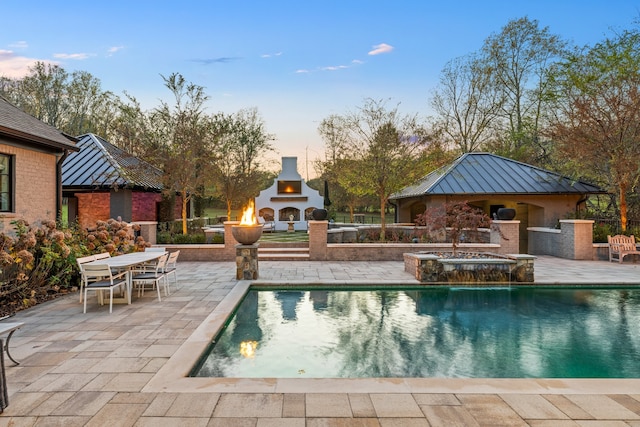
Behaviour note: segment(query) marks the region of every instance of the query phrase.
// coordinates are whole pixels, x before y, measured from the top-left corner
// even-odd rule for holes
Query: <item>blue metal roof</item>
[[[397,199],[427,195],[473,195],[478,194],[501,195],[534,194],[599,194],[607,192],[597,186],[530,165],[489,153],[465,153],[452,163],[428,174],[415,184],[407,187],[391,196],[391,199]]]
[[[126,152],[93,134],[80,135],[77,145],[81,151],[69,155],[62,165],[62,184],[64,188],[88,189],[105,188],[131,188],[158,191],[162,190],[162,171],[148,163]]]

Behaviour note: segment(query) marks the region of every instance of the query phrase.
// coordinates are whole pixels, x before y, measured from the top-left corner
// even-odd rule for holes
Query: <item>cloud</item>
[[[111,56],[121,50],[124,49],[124,46],[116,46],[109,48],[107,51],[107,56]]]
[[[364,61],[356,59],[353,59],[349,65],[339,65],[319,67],[314,70],[304,69],[299,69],[295,71],[296,74],[309,73],[317,71],[337,71],[351,68],[358,65],[364,64]]]
[[[237,57],[220,57],[216,58],[194,59],[191,61],[195,62],[200,63],[204,65],[208,65],[218,63],[227,63],[242,59],[243,58]]]
[[[374,49],[368,52],[368,55],[376,55],[380,54],[389,53],[394,49],[394,47],[385,43],[380,43],[382,44],[374,45],[373,47]]]
[[[22,78],[31,73],[30,70],[38,61],[49,65],[57,65],[57,62],[45,60],[30,58],[15,55],[13,51],[0,49],[0,76],[17,79]]]
[[[266,58],[277,57],[282,55],[282,52],[277,52],[279,53],[271,54],[264,54],[259,57],[263,58]]]
[[[330,66],[322,67],[321,70],[326,71],[333,71],[345,69],[350,67],[346,65],[339,65],[337,66]]]
[[[80,53],[69,54],[63,53],[57,53],[53,54],[54,58],[63,59],[80,60],[84,60],[92,56],[96,56],[94,54]]]
[[[18,41],[9,45],[9,47],[19,49],[24,49],[28,48],[28,43],[25,41]]]

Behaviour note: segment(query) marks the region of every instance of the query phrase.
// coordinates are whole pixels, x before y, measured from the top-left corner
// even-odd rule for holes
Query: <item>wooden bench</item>
[[[5,343],[4,348],[9,358],[16,366],[20,364],[10,355],[9,348],[9,343],[12,336],[15,331],[21,328],[25,324],[22,322],[0,322],[0,335],[9,334],[7,338]],[[6,319],[8,317],[0,318],[0,320]],[[0,347],[2,345],[0,339]],[[4,349],[0,348],[0,350],[1,351]]]
[[[630,255],[640,255],[640,251],[637,250],[636,242],[634,235],[629,236],[619,235],[613,236],[607,236],[608,240],[609,248],[609,260],[611,263],[614,259],[622,263],[625,256]]]

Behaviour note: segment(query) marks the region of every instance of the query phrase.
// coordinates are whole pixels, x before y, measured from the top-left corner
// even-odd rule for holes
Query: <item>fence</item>
[[[640,220],[627,220],[627,228],[625,232],[622,231],[621,222],[619,219],[603,218],[587,218],[594,221],[593,229],[594,227],[593,239],[595,243],[607,243],[607,235],[625,234],[630,235],[628,234],[640,235]]]

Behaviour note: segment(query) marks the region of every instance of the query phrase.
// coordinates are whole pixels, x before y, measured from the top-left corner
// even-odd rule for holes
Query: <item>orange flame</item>
[[[240,225],[250,226],[253,225],[257,225],[257,220],[255,214],[255,205],[253,200],[250,200],[247,206],[244,210],[240,223]]]
[[[246,358],[254,358],[258,344],[258,342],[256,341],[244,341],[240,343],[240,354]]]

